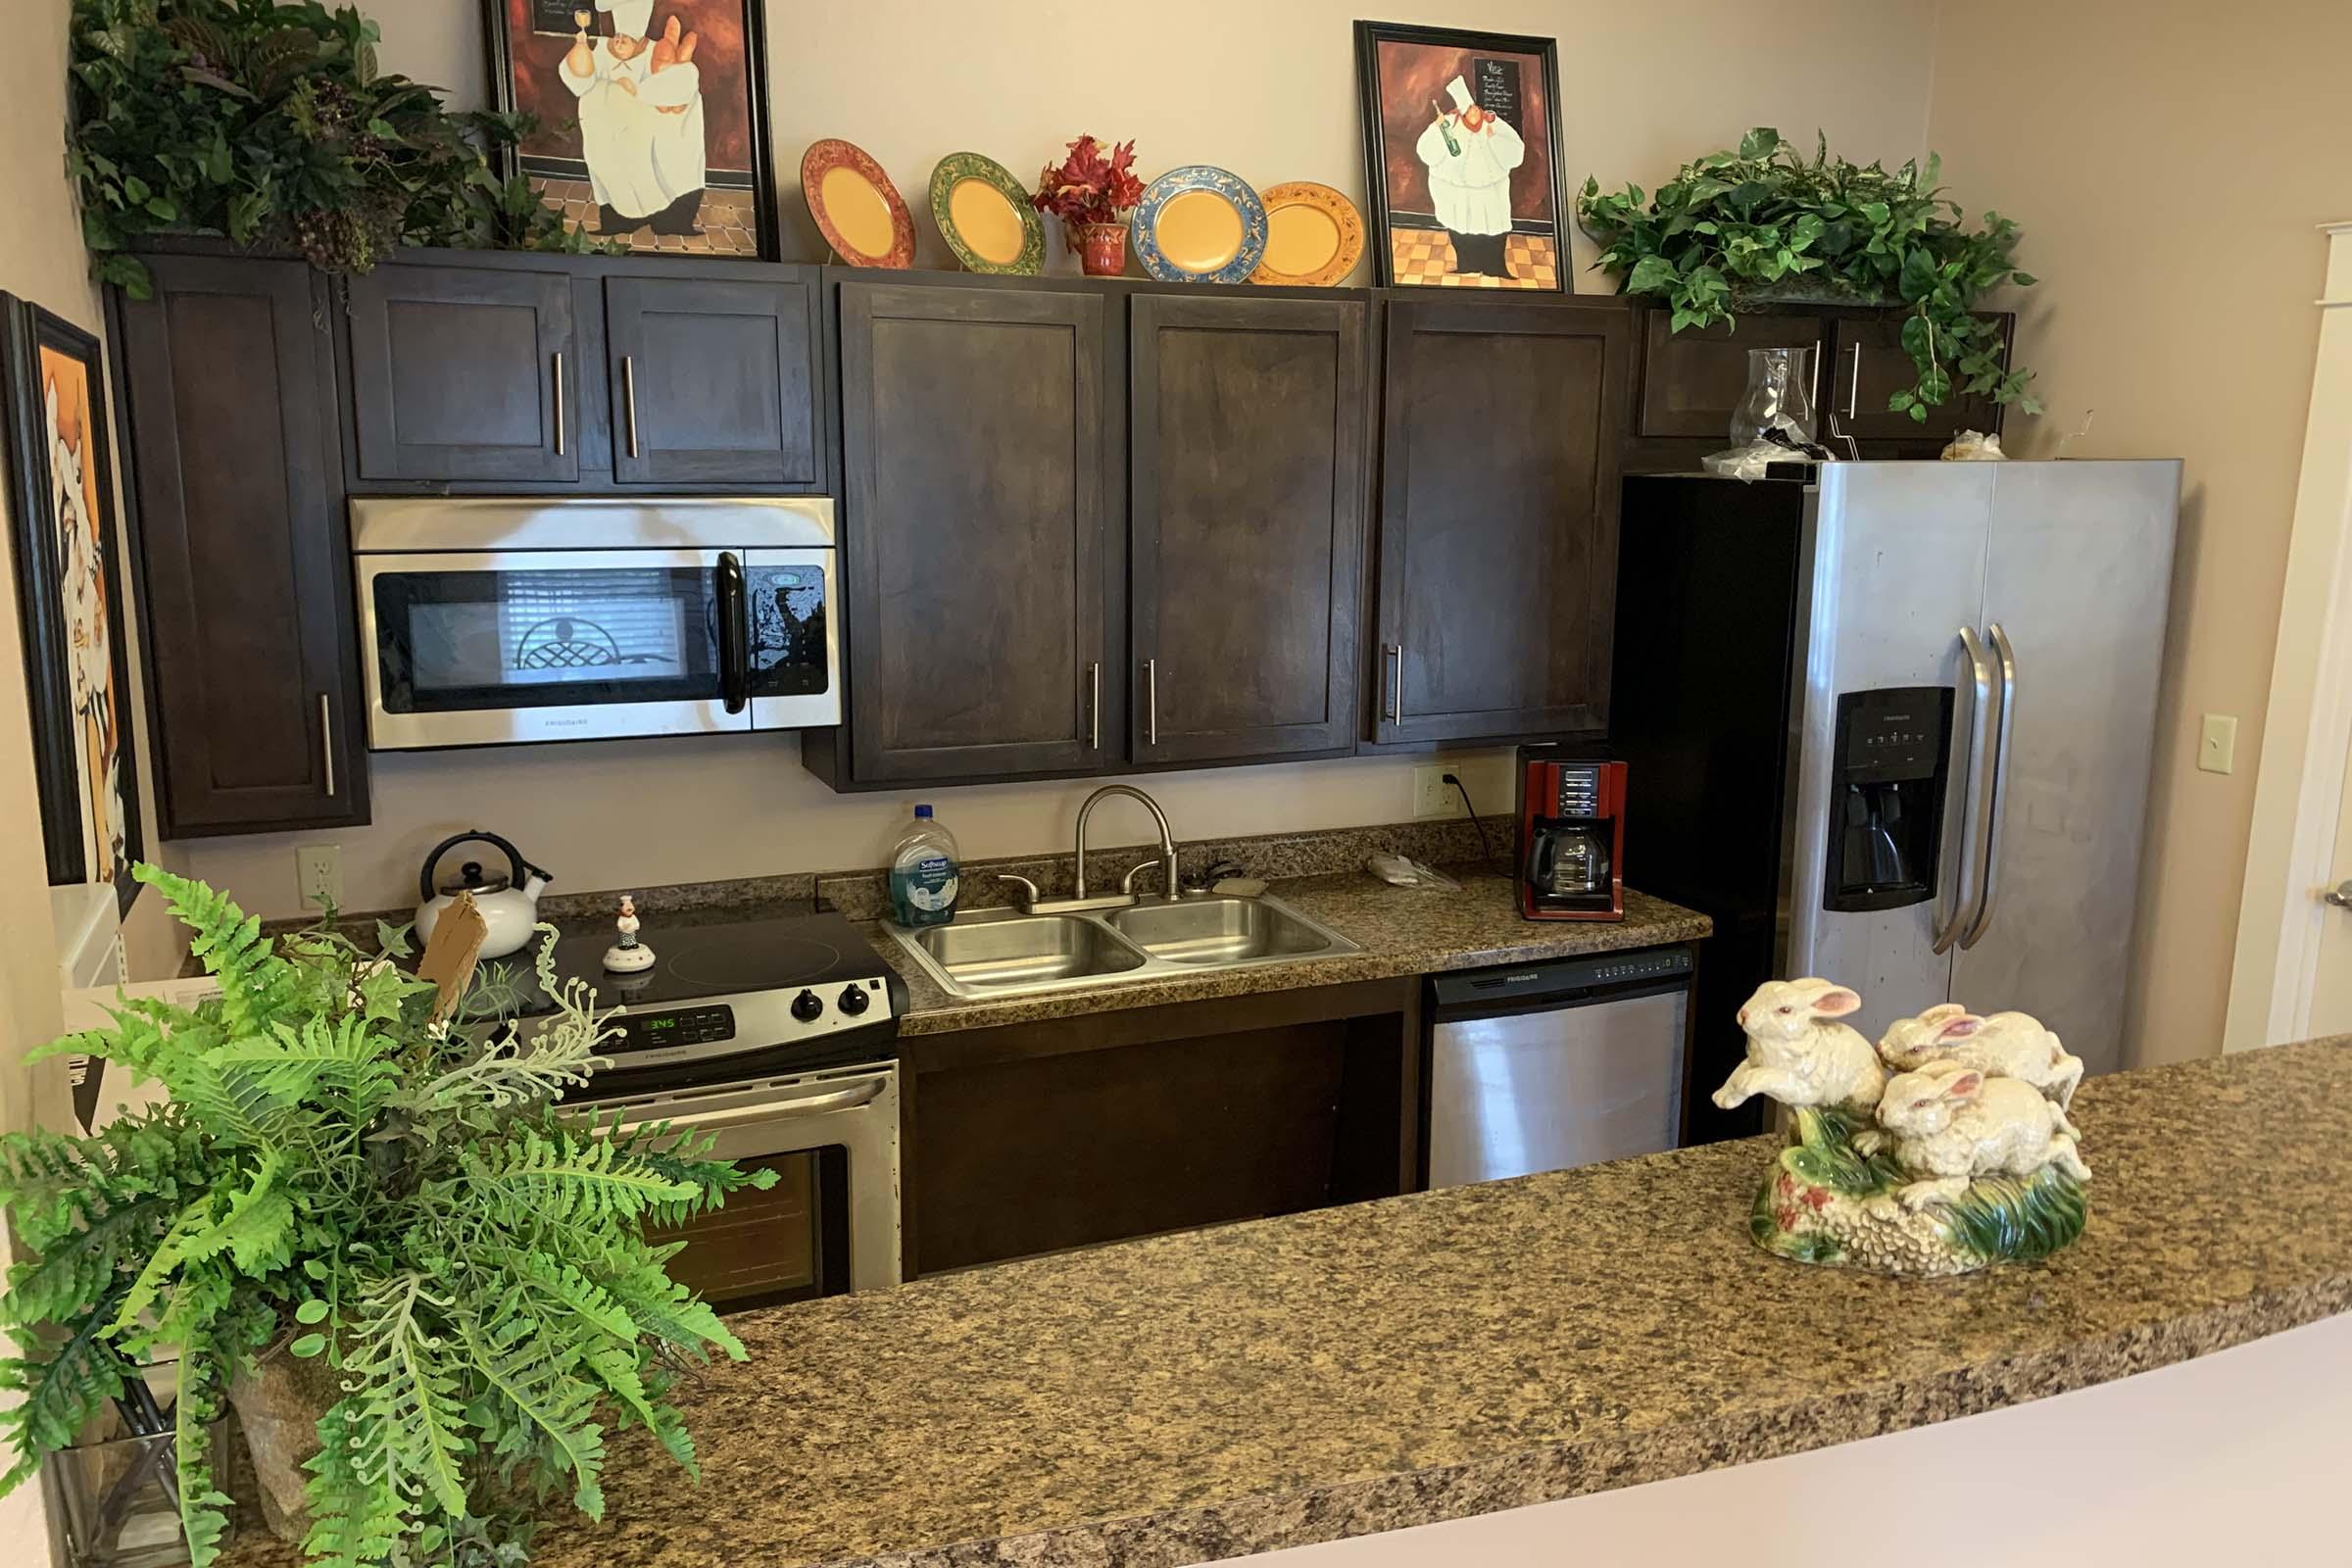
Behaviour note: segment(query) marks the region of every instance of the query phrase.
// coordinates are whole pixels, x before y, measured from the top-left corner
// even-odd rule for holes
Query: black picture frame
[[[121,912],[128,912],[140,890],[130,871],[144,853],[127,654],[129,621],[114,483],[105,369],[99,338],[36,305],[0,292],[0,394],[12,513],[10,541],[16,578],[46,868],[51,886],[112,882]],[[44,347],[76,363],[85,381],[84,466],[95,498],[98,566],[104,581],[116,764],[123,837],[121,862],[112,868],[92,866],[84,834],[83,781],[76,748],[63,542],[58,533],[40,356]]]
[[[748,113],[752,153],[751,189],[755,208],[751,230],[758,244],[756,256],[737,251],[689,253],[716,261],[779,261],[782,226],[776,184],[769,105],[764,0],[734,0],[741,8],[744,24]],[[506,0],[480,0],[490,81],[490,101],[499,113],[514,114],[518,108],[514,87],[514,54]],[[501,177],[510,179],[526,172],[518,149],[510,143],[502,148],[496,165]],[[669,254],[665,252],[629,246],[635,254]],[[579,0],[578,9],[592,9],[592,0]],[[534,10],[544,8],[548,0],[531,0]]]
[[[1381,43],[1399,43],[1535,57],[1540,62],[1543,81],[1555,276],[1549,284],[1522,282],[1506,292],[1571,292],[1570,212],[1562,171],[1561,110],[1556,39],[1470,29],[1357,20],[1354,24],[1358,105],[1365,160],[1367,212],[1375,253],[1375,277],[1380,287],[1430,285],[1398,282],[1395,270],[1394,216],[1391,204],[1378,49]]]

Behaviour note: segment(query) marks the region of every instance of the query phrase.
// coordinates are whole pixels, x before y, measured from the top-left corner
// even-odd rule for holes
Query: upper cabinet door
[[[1889,395],[1916,387],[1919,372],[1900,341],[1905,316],[1896,313],[1870,317],[1844,317],[1834,323],[1832,360],[1823,372],[1819,427],[1823,440],[1830,440],[1832,414],[1839,431],[1862,440],[1945,441],[1963,429],[1999,432],[2002,407],[1981,397],[1957,397],[1930,410],[1924,422],[1887,408]],[[2015,317],[2000,313],[1986,317],[2000,325],[2004,364]]]
[[[851,282],[840,287],[846,571],[852,661],[849,693],[854,774],[860,783],[982,777],[1099,767],[1113,734],[1105,718],[1106,677],[1102,299],[1090,294]]]
[[[129,432],[126,488],[132,496],[146,673],[155,735],[161,837],[360,824],[369,817],[330,335],[326,286],[303,263],[158,255],[147,259],[155,293],[146,301],[117,300],[117,353]]]
[[[1619,505],[1619,458],[1630,403],[1634,317],[1619,301],[1586,305],[1392,299],[1389,305],[1381,509],[1374,735],[1381,742],[1444,741],[1597,730],[1606,724]]]
[[[819,376],[818,303],[814,273],[805,269],[767,269],[789,282],[708,280],[687,276],[612,277],[605,285],[615,475],[622,482],[656,484],[737,484],[814,492],[825,489],[814,392]]]
[[[1201,761],[1341,752],[1353,745],[1367,435],[1366,306],[1355,300],[1193,298],[1139,294],[1131,318],[1132,756],[1139,762]]]
[[[1642,390],[1637,416],[1637,434],[1645,437],[1699,437],[1726,444],[1732,416],[1745,393],[1750,350],[1784,347],[1816,349],[1813,383],[1817,390],[1820,376],[1819,354],[1825,336],[1822,318],[1811,316],[1743,315],[1736,322],[1671,332],[1672,311],[1652,307],[1643,312]]]
[[[393,264],[351,278],[348,287],[359,473],[363,479],[457,482],[574,482],[582,472],[582,375],[597,373],[578,351],[571,278],[564,271]]]

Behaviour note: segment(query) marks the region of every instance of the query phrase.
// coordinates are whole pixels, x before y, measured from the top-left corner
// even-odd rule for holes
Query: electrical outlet
[[[343,879],[340,847],[335,844],[300,846],[296,851],[298,887],[303,904],[313,906],[341,908],[343,905]]]
[[[1445,775],[1454,770],[1450,764],[1415,766],[1413,773],[1413,819],[1458,818],[1464,814],[1461,793],[1454,785],[1445,782]]]
[[[2196,764],[2200,770],[2226,775],[2233,771],[2237,719],[2231,715],[2207,714],[2203,717]]]

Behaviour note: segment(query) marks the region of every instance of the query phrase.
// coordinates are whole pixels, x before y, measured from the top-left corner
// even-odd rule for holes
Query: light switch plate
[[[339,844],[299,846],[296,850],[298,888],[302,902],[308,906],[341,908],[343,905],[343,879]]]
[[[1463,813],[1461,793],[1452,785],[1445,782],[1445,775],[1454,769],[1449,764],[1416,766],[1413,771],[1413,818],[1417,820],[1460,817]]]
[[[2202,770],[2225,775],[2233,772],[2237,718],[2230,715],[2207,714],[2203,717],[2197,755],[2197,767]]]

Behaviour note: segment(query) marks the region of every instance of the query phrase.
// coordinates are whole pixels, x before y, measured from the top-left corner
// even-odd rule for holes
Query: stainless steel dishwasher
[[[1428,1169],[1432,1188],[1492,1180],[1659,1152],[1677,1146],[1680,1136],[1692,958],[1689,948],[1675,947],[1556,959],[1499,969],[1436,976],[1430,983],[1431,1054]]]

